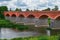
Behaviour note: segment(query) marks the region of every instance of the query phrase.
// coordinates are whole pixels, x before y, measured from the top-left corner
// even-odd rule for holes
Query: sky
[[[0,6],[7,6],[9,10],[11,8],[13,10],[15,10],[17,8],[21,8],[22,10],[26,10],[27,8],[31,10],[37,9],[35,10],[41,10],[45,9],[49,7],[49,8],[53,9],[56,4],[59,8],[60,11],[60,0],[0,0]]]

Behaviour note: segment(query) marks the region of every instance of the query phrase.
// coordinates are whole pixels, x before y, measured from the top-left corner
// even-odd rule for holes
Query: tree
[[[15,11],[23,11],[20,9],[16,8]]]
[[[44,11],[50,11],[50,8],[46,8],[48,9],[41,10]]]
[[[23,11],[21,9],[18,10]]]
[[[15,11],[19,11],[19,9],[17,7]]]
[[[0,19],[4,19],[4,13],[3,15],[4,11],[8,11],[8,10],[7,6],[0,6]]]
[[[56,11],[58,10],[58,6],[54,6],[56,7],[51,10]]]
[[[0,12],[3,11],[8,11],[8,10],[7,6],[0,6]]]
[[[28,9],[26,9],[26,11],[31,11]]]

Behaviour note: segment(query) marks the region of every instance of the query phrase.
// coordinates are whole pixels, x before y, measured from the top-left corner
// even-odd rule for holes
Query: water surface
[[[3,38],[8,38],[6,39],[11,38],[23,37],[28,37],[38,35],[39,33],[31,31],[21,32],[22,31],[17,31],[7,28],[1,28],[0,33],[0,38],[5,39]]]

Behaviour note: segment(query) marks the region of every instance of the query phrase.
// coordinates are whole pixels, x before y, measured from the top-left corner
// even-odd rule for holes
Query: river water
[[[25,32],[17,31],[7,28],[1,28],[0,33],[0,38],[2,39],[6,38],[7,39],[20,37],[27,37],[34,36],[40,34],[38,32],[28,31]]]

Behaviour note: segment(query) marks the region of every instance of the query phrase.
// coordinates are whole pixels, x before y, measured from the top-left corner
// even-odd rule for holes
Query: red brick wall
[[[16,11],[6,11],[8,12],[4,12],[4,16],[6,16],[8,13],[11,17],[14,13],[16,16],[17,17],[19,17],[19,15],[23,15],[24,17],[28,17],[30,15],[34,15],[36,17],[34,18],[39,18],[44,15],[45,15],[52,19],[55,19],[60,16],[60,11],[35,11],[37,12],[33,11],[24,11],[20,12]]]

